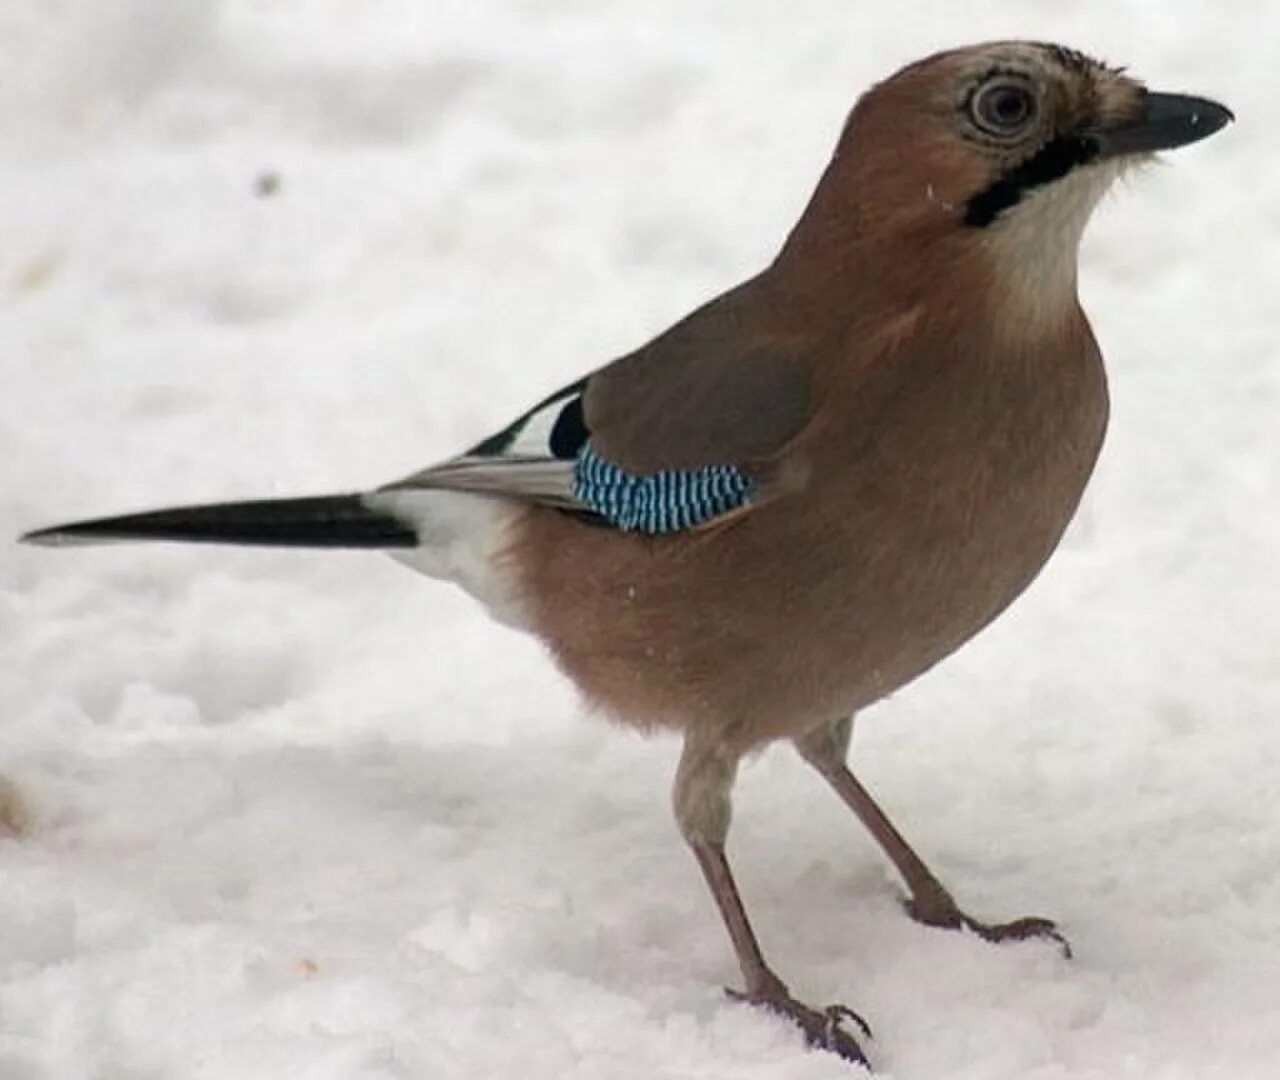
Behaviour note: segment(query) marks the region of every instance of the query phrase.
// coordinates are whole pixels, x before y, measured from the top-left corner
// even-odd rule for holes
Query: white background
[[[9,0],[0,24],[0,535],[73,518],[188,501],[352,490],[405,474],[491,432],[536,398],[637,343],[767,261],[805,200],[857,91],[929,50],[994,37],[1053,38],[1128,65],[1156,88],[1214,95],[1238,110],[1238,125],[1124,184],[1094,220],[1083,251],[1082,292],[1109,361],[1115,407],[1109,442],[1080,518],[1045,575],[1007,617],[941,669],[866,714],[855,736],[854,765],[965,904],[985,916],[1055,915],[1076,945],[1072,963],[1040,944],[999,947],[913,925],[896,908],[897,886],[854,821],[783,748],[745,768],[731,849],[768,955],[799,996],[848,1002],[873,1020],[879,1073],[900,1080],[1273,1077],[1280,1059],[1280,439],[1280,164],[1280,4],[1257,2],[916,2],[596,0]],[[0,545],[0,789],[26,831],[0,843],[0,1078],[411,1080],[422,1078],[818,1078],[849,1074],[836,1058],[803,1052],[791,1028],[722,997],[737,970],[712,905],[667,813],[674,743],[643,740],[587,716],[535,645],[488,622],[465,597],[375,556],[146,547],[53,551]]]

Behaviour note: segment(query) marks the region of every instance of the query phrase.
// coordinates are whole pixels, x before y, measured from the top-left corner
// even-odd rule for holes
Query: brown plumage
[[[865,1060],[841,1006],[817,1011],[795,999],[764,961],[724,857],[733,778],[743,753],[788,738],[854,810],[904,877],[912,915],[934,926],[965,927],[993,940],[1058,934],[1042,918],[987,925],[964,914],[844,766],[853,713],[929,669],[996,617],[1036,576],[1069,523],[1093,467],[1107,422],[1107,391],[1100,353],[1076,296],[1076,250],[1089,213],[1118,171],[1137,158],[1210,135],[1231,119],[1225,108],[1202,99],[1150,93],[1126,75],[1059,46],[1007,41],[941,54],[913,64],[868,92],[856,106],[808,207],[771,266],[639,349],[547,399],[466,454],[364,495],[193,508],[69,525],[31,535],[35,541],[150,538],[397,548],[416,569],[463,584],[502,618],[537,634],[592,703],[622,723],[679,730],[685,742],[674,790],[675,815],[707,879],[733,941],[746,985],[741,997],[791,1017],[811,1041],[858,1063]],[[684,518],[645,517],[643,496]],[[606,472],[595,488],[592,454]]]
[[[905,312],[871,308],[866,326],[889,326],[887,335],[815,324],[813,340],[794,336],[795,363],[809,370],[817,400],[828,401],[856,385],[856,398],[831,411],[819,407],[810,423],[758,466],[768,480],[758,505],[723,522],[676,537],[623,536],[538,507],[525,512],[510,552],[539,632],[583,691],[614,715],[637,724],[707,728],[738,753],[869,705],[955,649],[1012,600],[1040,569],[1073,514],[1101,443],[1107,408],[1105,378],[1088,325],[1074,301],[1052,338],[1009,348],[995,327],[951,307],[957,298],[950,292],[915,298]],[[785,310],[762,301],[761,312]],[[775,287],[763,277],[754,288]]]

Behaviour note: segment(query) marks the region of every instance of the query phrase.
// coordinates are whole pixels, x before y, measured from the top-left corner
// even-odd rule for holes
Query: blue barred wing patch
[[[650,474],[632,474],[599,456],[588,442],[583,445],[574,462],[573,496],[621,531],[635,531],[656,535],[686,530],[743,505],[755,491],[755,482],[738,467],[730,465],[715,465],[686,470],[665,470]]]

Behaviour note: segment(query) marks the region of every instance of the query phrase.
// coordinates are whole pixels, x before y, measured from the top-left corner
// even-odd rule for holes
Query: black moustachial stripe
[[[251,545],[332,548],[380,548],[417,546],[418,538],[414,530],[390,515],[368,508],[360,495],[337,496],[242,502],[183,507],[73,523],[33,532],[22,538],[28,542],[51,544],[106,540],[163,540]]]
[[[1060,179],[1077,167],[1089,163],[1099,154],[1099,147],[1093,139],[1075,136],[1064,136],[1052,140],[1026,161],[1007,171],[981,192],[969,199],[964,219],[964,225],[981,228],[991,224],[1005,210],[1020,202],[1025,192]]]

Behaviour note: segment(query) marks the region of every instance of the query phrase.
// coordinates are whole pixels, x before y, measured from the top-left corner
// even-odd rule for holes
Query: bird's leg
[[[910,893],[904,906],[911,917],[927,925],[951,929],[967,929],[987,940],[995,942],[1040,937],[1052,938],[1069,957],[1070,945],[1051,920],[1038,917],[1026,917],[1003,923],[987,923],[972,917],[961,910],[949,892],[923,862],[845,764],[853,718],[846,718],[836,723],[821,727],[795,740],[796,747],[803,758],[823,776],[869,831],[901,875]]]
[[[869,1035],[865,1022],[855,1013],[840,1004],[817,1010],[793,998],[785,985],[766,963],[748,918],[724,850],[731,814],[730,792],[737,770],[737,757],[690,734],[685,741],[672,797],[677,821],[696,858],[711,891],[731,939],[745,981],[744,991],[728,991],[735,999],[762,1006],[791,1020],[803,1031],[808,1044],[834,1053],[850,1062],[867,1066],[867,1060],[856,1039],[843,1028],[844,1020],[852,1020]]]

